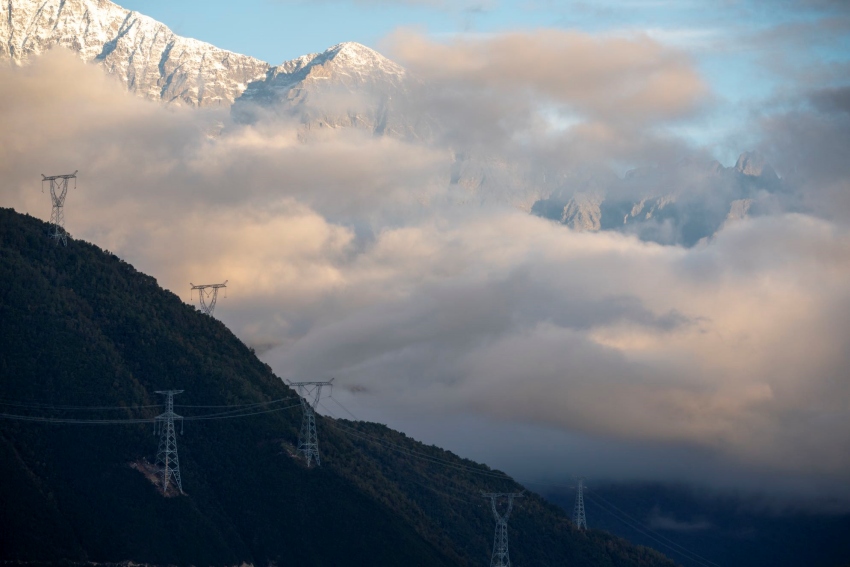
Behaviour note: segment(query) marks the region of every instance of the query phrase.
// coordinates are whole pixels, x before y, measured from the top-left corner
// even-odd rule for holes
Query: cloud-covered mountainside
[[[79,186],[68,195],[64,218],[71,233],[115,251],[188,300],[188,282],[230,280],[216,314],[285,378],[336,377],[347,403],[358,415],[388,423],[529,478],[575,473],[654,480],[683,479],[769,491],[830,505],[850,503],[850,455],[838,448],[850,444],[850,286],[849,118],[846,89],[798,93],[746,125],[756,144],[735,163],[719,164],[676,132],[682,120],[699,116],[712,99],[710,90],[687,55],[644,37],[614,37],[553,31],[489,36],[440,43],[408,31],[389,38],[386,49],[404,68],[361,46],[346,44],[266,70],[232,106],[165,105],[127,94],[129,86],[62,48],[0,70],[0,196],[4,205],[49,219],[50,201],[39,190],[39,175],[80,170]]]

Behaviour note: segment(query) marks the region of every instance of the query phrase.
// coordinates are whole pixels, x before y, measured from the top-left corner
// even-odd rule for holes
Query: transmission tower
[[[587,526],[583,493],[584,486],[583,485],[584,477],[578,477],[577,479],[576,492],[576,497],[573,517],[574,523],[579,530],[587,529]]]
[[[490,566],[493,567],[510,567],[507,525],[508,520],[512,510],[514,498],[522,497],[522,493],[482,493],[482,496],[490,499],[491,507],[496,523],[493,549]],[[499,513],[496,501],[506,497],[508,503],[506,511],[503,515]]]
[[[67,247],[67,235],[64,228],[64,203],[68,190],[69,180],[74,179],[74,186],[76,189],[76,178],[77,170],[73,174],[69,174],[52,176],[46,176],[42,173],[42,192],[44,191],[44,182],[49,182],[50,192],[52,200],[52,208],[49,237],[55,240],[57,244],[60,242]]]
[[[174,419],[183,420],[182,416],[175,414],[173,410],[173,396],[183,392],[183,390],[155,391],[166,396],[166,411],[155,418],[160,434],[160,438],[156,464],[157,473],[162,475],[162,493],[167,494],[170,479],[177,487],[181,494],[183,494],[176,441],[176,434],[174,426]]]
[[[190,293],[194,290],[198,290],[200,300],[201,310],[208,315],[212,316],[217,300],[217,296],[219,288],[226,288],[227,280],[225,282],[220,284],[213,284],[195,285],[190,282],[191,288]]]
[[[303,453],[308,467],[312,466],[311,461],[315,458],[316,466],[321,466],[315,419],[315,409],[319,402],[322,388],[326,386],[332,387],[333,378],[329,381],[317,382],[289,382],[291,386],[297,387],[303,410],[302,424],[299,439],[298,451]]]

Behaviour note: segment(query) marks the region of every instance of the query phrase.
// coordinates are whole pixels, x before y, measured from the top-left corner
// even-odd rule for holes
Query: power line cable
[[[183,419],[188,421],[205,420],[227,419],[245,417],[272,413],[294,408],[302,406],[300,403],[293,405],[250,413],[244,413],[229,415],[220,415],[216,414],[209,416],[200,416],[184,417]]]
[[[37,409],[58,410],[98,411],[103,410],[130,410],[156,408],[162,407],[162,404],[143,405],[133,406],[81,406],[48,404],[36,402],[18,401],[9,401],[4,399],[0,399],[0,405],[5,406]],[[292,396],[263,402],[244,404],[210,405],[201,405],[175,404],[174,408],[230,408],[234,409],[244,408],[244,409],[274,404],[279,402],[292,400]]]
[[[334,398],[332,392],[329,398],[329,399],[333,400],[336,404],[351,416],[355,421],[359,421],[358,418],[337,400]]]
[[[154,421],[154,418],[122,419],[85,419],[63,418],[55,418],[40,416],[30,416],[16,415],[4,413],[0,413],[0,418],[23,421],[49,423],[80,424],[129,424],[150,423]]]
[[[60,410],[64,411],[69,410],[83,411],[88,410],[123,410],[144,409],[162,407],[162,404],[134,406],[77,406],[63,405],[45,404],[34,402],[8,401],[0,401],[0,405],[5,406],[37,409]]]
[[[594,492],[593,496],[601,500],[609,506],[613,508],[626,517],[645,526],[647,530],[652,532],[661,539],[665,540],[672,545],[692,554],[705,562],[716,567],[720,567],[719,565],[693,552],[664,536],[642,522],[633,517],[600,495]]]
[[[317,401],[318,405],[322,407],[331,417],[331,418],[336,420],[337,419],[335,415],[320,401]]]
[[[392,442],[342,424],[327,407],[319,402],[322,408],[332,417],[328,424],[342,432],[392,450],[439,465],[466,472],[518,483],[562,488],[566,485],[528,481],[513,478],[504,473],[484,470],[472,466],[454,462],[407,448]],[[594,492],[594,496],[619,512],[622,516],[594,501],[592,503],[621,521],[659,544],[704,566],[721,566],[693,552],[649,528],[644,529],[635,524],[644,524]],[[289,400],[293,398],[281,398],[271,401],[237,405],[185,405],[177,407],[216,408],[233,408],[229,410],[212,414],[182,417],[183,421],[217,420],[247,417],[272,413],[300,407],[301,403],[254,412],[244,411]],[[122,424],[127,425],[152,423],[156,418],[100,419],[85,419],[19,415],[0,412],[0,418],[31,422],[59,424]],[[0,401],[0,405],[25,408],[63,411],[70,410],[127,410],[160,407],[160,405],[130,406],[60,406],[30,402],[6,402]],[[331,396],[330,397],[335,403],[358,422],[357,417],[340,402]],[[425,487],[437,493],[451,496],[429,487]]]
[[[586,499],[598,508],[606,512],[631,528],[649,538],[658,544],[666,548],[672,552],[698,564],[702,567],[720,567],[719,565],[706,559],[676,543],[668,540],[669,544],[662,540],[662,536],[649,528],[645,529],[636,523],[637,521],[631,521],[604,506],[586,494]]]
[[[246,410],[253,409],[284,401],[292,401],[292,398],[282,398],[280,399],[266,402],[236,406],[221,406],[224,407],[231,407],[235,409],[215,413],[203,415],[201,417],[209,418],[217,416],[227,416],[240,413]],[[197,416],[188,416],[183,419],[191,419]]]
[[[567,485],[526,481],[522,479],[514,479],[506,475],[495,474],[472,467],[451,462],[430,455],[426,455],[394,444],[390,442],[356,430],[355,435],[371,440],[380,445],[386,446],[407,454],[428,460],[434,463],[443,464],[465,471],[488,476],[497,476],[514,482],[542,486],[565,487]],[[720,567],[719,565],[693,552],[646,526],[646,530],[653,533],[648,533],[640,528],[631,524],[627,524],[671,550],[673,545],[680,550],[678,554],[686,553],[696,558],[691,560],[699,563],[704,566]],[[331,397],[343,410],[356,419],[353,413],[337,400]],[[624,515],[631,518],[634,523],[643,523],[633,518],[609,502],[608,504],[618,510]],[[332,426],[342,429],[338,423],[331,423]],[[609,510],[601,508],[607,512],[613,514]],[[660,540],[666,540],[667,544]],[[594,505],[600,506],[598,502]],[[595,495],[602,499],[600,495]],[[618,517],[622,521],[626,521]]]
[[[486,476],[495,477],[514,482],[517,481],[504,473],[496,471],[489,471],[468,465],[449,461],[445,459],[410,449],[350,427],[342,425],[337,421],[330,424],[343,431],[388,447],[400,452],[439,464],[443,464],[449,467]],[[353,413],[343,406],[339,401],[335,400],[346,412],[353,416]]]
[[[0,418],[20,421],[61,424],[137,424],[154,422],[156,418],[96,419],[58,418],[54,417],[18,415],[16,414],[0,413]],[[243,411],[238,412],[233,411],[204,415],[181,417],[185,421],[228,419],[252,416],[277,412],[298,407],[301,403],[267,410],[246,413]]]
[[[412,450],[346,426],[342,425],[337,421],[330,421],[329,424],[333,427],[345,433],[399,452],[407,455],[455,469],[509,481],[516,483],[514,479],[503,473],[495,471],[488,471],[466,465],[451,462],[444,459]]]
[[[246,404],[237,404],[215,405],[197,405],[175,404],[175,408],[179,407],[182,408],[248,408],[257,406],[268,405],[279,402],[292,400],[294,398],[291,397],[281,398],[269,401]]]

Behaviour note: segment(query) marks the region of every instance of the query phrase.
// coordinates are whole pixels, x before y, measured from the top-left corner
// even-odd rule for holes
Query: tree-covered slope
[[[45,222],[0,208],[0,414],[0,561],[33,561],[138,562],[188,565],[263,564],[292,565],[488,565],[495,521],[481,491],[523,490],[500,472],[416,442],[381,425],[317,417],[324,466],[310,469],[291,455],[302,419],[296,395],[220,322],[195,310],[120,259],[85,242],[70,239],[66,249],[47,239]],[[577,532],[559,509],[530,492],[518,501],[510,522],[511,557],[515,565],[659,566],[673,564],[658,554],[598,531]],[[117,421],[152,418],[162,411],[160,389],[185,389],[175,400],[177,414],[228,418],[188,420],[178,442],[185,496],[164,496],[137,467],[155,459],[157,443],[152,424]],[[231,406],[263,404],[236,412],[252,416],[230,417]],[[9,416],[47,417],[61,422],[27,421]],[[104,419],[110,423],[72,422]]]

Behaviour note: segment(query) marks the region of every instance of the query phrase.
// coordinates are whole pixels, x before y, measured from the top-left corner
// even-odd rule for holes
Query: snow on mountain
[[[407,73],[405,69],[370,48],[354,42],[346,42],[333,46],[322,53],[305,55],[272,68],[264,79],[251,84],[233,106],[233,115],[237,121],[252,123],[273,117],[293,117],[302,124],[304,133],[317,128],[342,128],[353,127],[368,130],[377,135],[388,135],[405,139],[422,139],[430,134],[430,126],[415,110],[413,101],[416,91],[421,85]]]
[[[580,170],[545,169],[522,157],[486,155],[445,141],[455,125],[441,123],[429,114],[427,100],[432,88],[386,57],[359,43],[347,42],[275,66],[198,41],[177,36],[162,23],[104,0],[7,0],[0,8],[0,58],[19,65],[57,45],[73,50],[85,61],[94,62],[121,80],[130,91],[151,99],[195,106],[229,106],[236,122],[265,125],[273,128],[277,119],[297,122],[302,141],[321,130],[350,128],[444,148],[447,156],[445,180],[450,198],[457,203],[506,203],[581,231],[614,230],[632,233],[646,240],[691,245],[714,234],[723,224],[765,211],[788,209],[781,181],[771,166],[757,153],[743,153],[734,167],[725,168],[718,163],[686,163],[664,169],[642,168],[619,178],[603,168]]]
[[[73,50],[85,61],[98,63],[108,72],[117,76],[130,91],[151,99],[194,106],[229,106],[245,89],[250,82],[264,77],[270,66],[263,61],[217,48],[210,44],[176,35],[164,25],[137,12],[127,10],[107,0],[8,0],[0,8],[0,59],[7,59],[19,65],[57,45]]]

